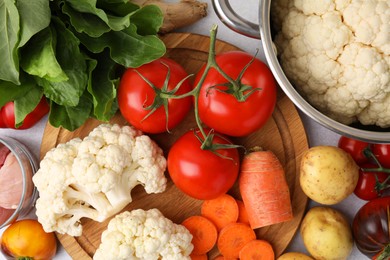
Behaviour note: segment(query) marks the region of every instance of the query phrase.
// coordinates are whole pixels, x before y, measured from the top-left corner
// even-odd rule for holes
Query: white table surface
[[[219,21],[213,10],[212,5],[210,0],[199,0],[208,3],[208,15],[204,18],[196,23],[188,27],[180,29],[181,32],[189,32],[208,36],[212,25],[217,24],[218,28],[217,38],[230,43],[250,53],[254,53],[258,47],[260,49],[259,58],[265,61],[264,55],[262,51],[262,47],[261,40],[254,39],[243,36],[232,31]],[[44,129],[48,118],[44,117],[40,122],[30,129],[24,130],[20,130],[0,129],[0,136],[10,136],[20,141],[28,147],[33,154],[38,158]],[[300,112],[301,117],[305,127],[307,134],[308,141],[310,146],[325,145],[337,145],[339,135],[321,126]],[[230,2],[236,12],[246,18],[254,22],[258,21],[258,4],[259,0],[231,0]],[[361,200],[359,200],[356,196],[352,195],[339,204],[331,206],[343,212],[351,223],[358,209],[365,203]],[[301,238],[298,231],[286,251],[302,252],[307,253],[305,249]],[[71,258],[60,245],[54,260],[66,260]],[[369,259],[357,250],[355,245],[353,251],[348,259],[355,260]],[[316,203],[310,201],[308,207],[316,206]],[[7,259],[2,255],[0,255],[0,260]],[[168,2],[177,2],[174,0],[165,0]],[[33,213],[28,217],[34,217]],[[0,234],[4,231],[0,229]]]

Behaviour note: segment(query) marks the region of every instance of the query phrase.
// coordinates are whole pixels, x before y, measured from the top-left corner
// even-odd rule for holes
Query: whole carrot
[[[276,155],[271,151],[262,151],[258,150],[245,155],[243,158],[239,180],[239,188],[247,213],[250,225],[254,229],[282,222],[291,220],[293,216],[289,190],[288,185],[286,181],[284,169]]]

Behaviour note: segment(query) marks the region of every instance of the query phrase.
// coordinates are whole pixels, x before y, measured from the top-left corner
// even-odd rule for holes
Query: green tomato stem
[[[362,171],[371,172],[384,172],[390,174],[390,169],[388,168],[383,167],[379,161],[373,153],[370,147],[368,147],[364,149],[363,152],[366,157],[366,158],[371,159],[375,162],[374,163],[379,167],[375,168],[361,168]]]
[[[216,61],[216,51],[215,53],[216,38],[218,27],[217,25],[213,25],[210,31],[210,41],[209,52],[207,62],[203,73],[201,76],[199,81],[194,88],[190,91],[184,94],[179,95],[167,93],[164,94],[164,98],[180,99],[192,96],[194,97],[194,113],[197,126],[203,138],[198,138],[201,143],[201,149],[205,150],[209,150],[217,154],[216,150],[221,149],[230,149],[237,148],[243,146],[232,144],[215,144],[211,141],[213,141],[214,133],[206,133],[199,115],[199,101],[200,91],[210,69],[213,68],[217,70],[229,83],[228,83],[232,90],[232,94],[240,101],[244,101],[248,97],[242,93],[244,93],[243,89],[247,90],[247,86],[241,86],[240,80],[244,72],[240,73],[240,77],[236,80],[233,79],[222,70],[219,66]],[[250,63],[243,69],[246,70]]]
[[[389,259],[390,255],[390,244],[387,244],[384,248],[382,252],[377,256],[376,260],[382,260]]]

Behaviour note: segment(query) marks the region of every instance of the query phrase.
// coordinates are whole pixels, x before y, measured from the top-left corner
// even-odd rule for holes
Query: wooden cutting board
[[[281,91],[278,95],[278,102],[272,117],[263,128],[247,137],[232,139],[237,143],[242,144],[246,147],[260,146],[273,151],[281,161],[285,169],[287,181],[289,185],[294,215],[294,219],[288,222],[274,225],[256,230],[258,238],[269,240],[274,248],[277,256],[283,252],[296,232],[304,213],[307,202],[307,198],[301,189],[299,183],[299,167],[302,154],[308,147],[305,131],[297,111],[292,103]],[[167,189],[164,193],[147,195],[141,187],[137,187],[132,191],[133,201],[124,210],[139,208],[147,209],[156,207],[167,217],[178,224],[188,216],[199,214],[202,201],[193,199],[183,194],[169,181]],[[167,57],[174,59],[184,67],[188,73],[196,73],[207,59],[209,47],[209,37],[185,33],[171,33],[162,37],[167,47]],[[57,234],[60,242],[73,259],[91,259],[100,242],[101,235],[109,222],[99,223],[84,218],[83,223],[83,234],[79,237]],[[48,124],[45,129],[41,149],[41,157],[42,159],[48,150],[75,137],[84,137],[95,127],[102,122],[90,119],[82,127],[73,132],[58,128],[55,128]],[[192,112],[171,134],[150,135],[154,140],[167,152],[174,141],[185,131],[195,125]],[[239,48],[225,42],[217,41],[216,48],[216,53],[236,50]],[[127,124],[119,114],[112,119],[112,123]],[[238,188],[236,184],[229,193],[239,198]],[[209,254],[209,260],[219,253],[215,247]]]

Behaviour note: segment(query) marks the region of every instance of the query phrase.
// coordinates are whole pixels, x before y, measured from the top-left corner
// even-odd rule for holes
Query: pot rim
[[[343,124],[325,115],[315,108],[304,99],[292,85],[283,71],[277,57],[276,53],[274,52],[270,24],[271,0],[261,0],[259,6],[259,26],[260,34],[266,59],[273,74],[276,80],[283,91],[298,108],[309,117],[323,126],[341,135],[347,136],[351,138],[357,139],[368,142],[383,143],[390,143],[390,132],[382,132],[359,129],[348,125]]]

